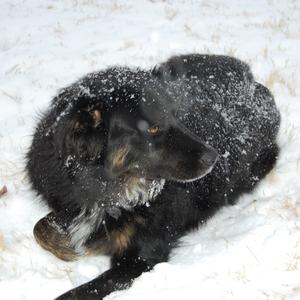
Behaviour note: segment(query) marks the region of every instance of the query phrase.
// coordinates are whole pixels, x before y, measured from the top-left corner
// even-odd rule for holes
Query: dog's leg
[[[43,248],[48,251],[52,253],[59,258],[63,260],[68,261],[76,260],[80,255],[76,252],[74,247],[71,242],[71,238],[68,232],[68,228],[72,222],[74,217],[70,213],[66,212],[59,214],[55,214],[53,211],[46,216],[41,219],[35,224],[33,232],[35,238],[38,244]]]
[[[94,231],[98,228],[99,224],[97,222],[102,219],[103,212],[95,209],[90,212],[86,210],[78,212],[79,211],[64,211],[57,213],[52,212],[37,222],[33,230],[34,236],[39,245],[59,258],[66,261],[72,261],[77,259],[81,256],[93,253],[92,248],[93,245],[90,243],[89,247],[85,247],[85,243]],[[98,240],[101,240],[102,236],[101,237],[98,232]],[[104,249],[101,249],[100,253]]]
[[[167,237],[163,235],[160,237],[150,235],[153,229],[150,225],[151,229],[145,228],[136,235],[131,245],[121,254],[116,254],[112,257],[111,268],[93,280],[70,291],[57,298],[57,300],[72,300],[76,299],[81,300],[102,299],[107,295],[115,291],[129,288],[132,284],[135,278],[139,277],[142,273],[150,270],[158,263],[167,261],[173,244]]]
[[[129,257],[123,256],[112,263],[112,268],[105,272],[95,279],[72,290],[71,290],[57,298],[56,300],[90,300],[95,299],[100,300],[110,293],[118,290],[122,290],[130,287],[135,279],[143,273],[152,269],[153,264],[139,257],[135,256]]]

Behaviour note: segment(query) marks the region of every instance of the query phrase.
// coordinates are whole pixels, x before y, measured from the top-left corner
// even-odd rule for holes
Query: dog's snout
[[[210,152],[206,152],[200,156],[200,162],[204,164],[205,166],[209,167],[213,166],[216,162],[218,158],[218,155],[216,151],[212,150],[208,151]]]

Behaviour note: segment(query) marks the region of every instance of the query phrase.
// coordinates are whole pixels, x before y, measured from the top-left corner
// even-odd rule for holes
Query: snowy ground
[[[182,241],[182,247],[174,251],[170,262],[157,265],[154,271],[141,276],[130,290],[111,294],[107,299],[121,300],[162,299],[300,299],[300,79],[300,1],[231,0],[227,1],[153,1],[139,0],[134,1],[68,0],[63,1],[17,0],[0,0],[0,188],[6,184],[9,192],[0,198],[0,299],[51,299],[63,292],[94,277],[108,268],[108,257],[90,257],[71,263],[62,262],[40,248],[33,239],[32,229],[36,221],[47,213],[47,208],[42,205],[30,188],[24,169],[24,159],[39,112],[44,110],[57,90],[75,80],[85,73],[114,64],[122,64],[149,67],[173,54],[194,52],[228,54],[237,56],[250,64],[257,79],[271,89],[282,114],[282,123],[279,140],[282,151],[276,168],[261,184],[254,193],[242,197],[236,206],[223,209],[201,229],[186,236]]]

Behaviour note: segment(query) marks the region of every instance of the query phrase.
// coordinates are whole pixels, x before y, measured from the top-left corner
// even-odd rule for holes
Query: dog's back
[[[273,97],[268,89],[255,81],[248,65],[238,59],[226,56],[216,55],[202,55],[194,54],[174,57],[153,70],[153,74],[163,81],[169,94],[176,103],[178,119],[199,137],[217,150],[220,156],[219,160],[211,174],[199,181],[199,186],[214,180],[220,192],[220,198],[232,203],[236,199],[229,194],[236,195],[236,182],[240,182],[243,176],[243,190],[251,189],[272,167],[273,163],[264,161],[264,165],[257,166],[258,162],[270,152],[270,157],[275,157],[279,154],[276,139],[280,123],[280,115]],[[255,172],[252,165],[256,160]]]

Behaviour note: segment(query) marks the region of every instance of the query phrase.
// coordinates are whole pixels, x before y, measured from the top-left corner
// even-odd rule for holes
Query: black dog
[[[65,260],[75,259],[77,255],[92,253],[106,253],[112,256],[110,269],[92,281],[62,295],[59,299],[101,299],[113,291],[129,287],[134,279],[157,264],[168,260],[169,253],[176,245],[179,238],[202,223],[218,209],[227,204],[233,204],[241,193],[251,191],[257,182],[271,170],[278,154],[276,139],[280,121],[280,117],[273,98],[268,89],[255,81],[247,65],[239,60],[224,56],[196,55],[186,55],[172,58],[150,71],[117,67],[88,75],[62,91],[52,102],[50,109],[43,117],[36,131],[28,157],[27,167],[33,186],[54,211],[36,224],[34,231],[37,241],[46,249]]]

